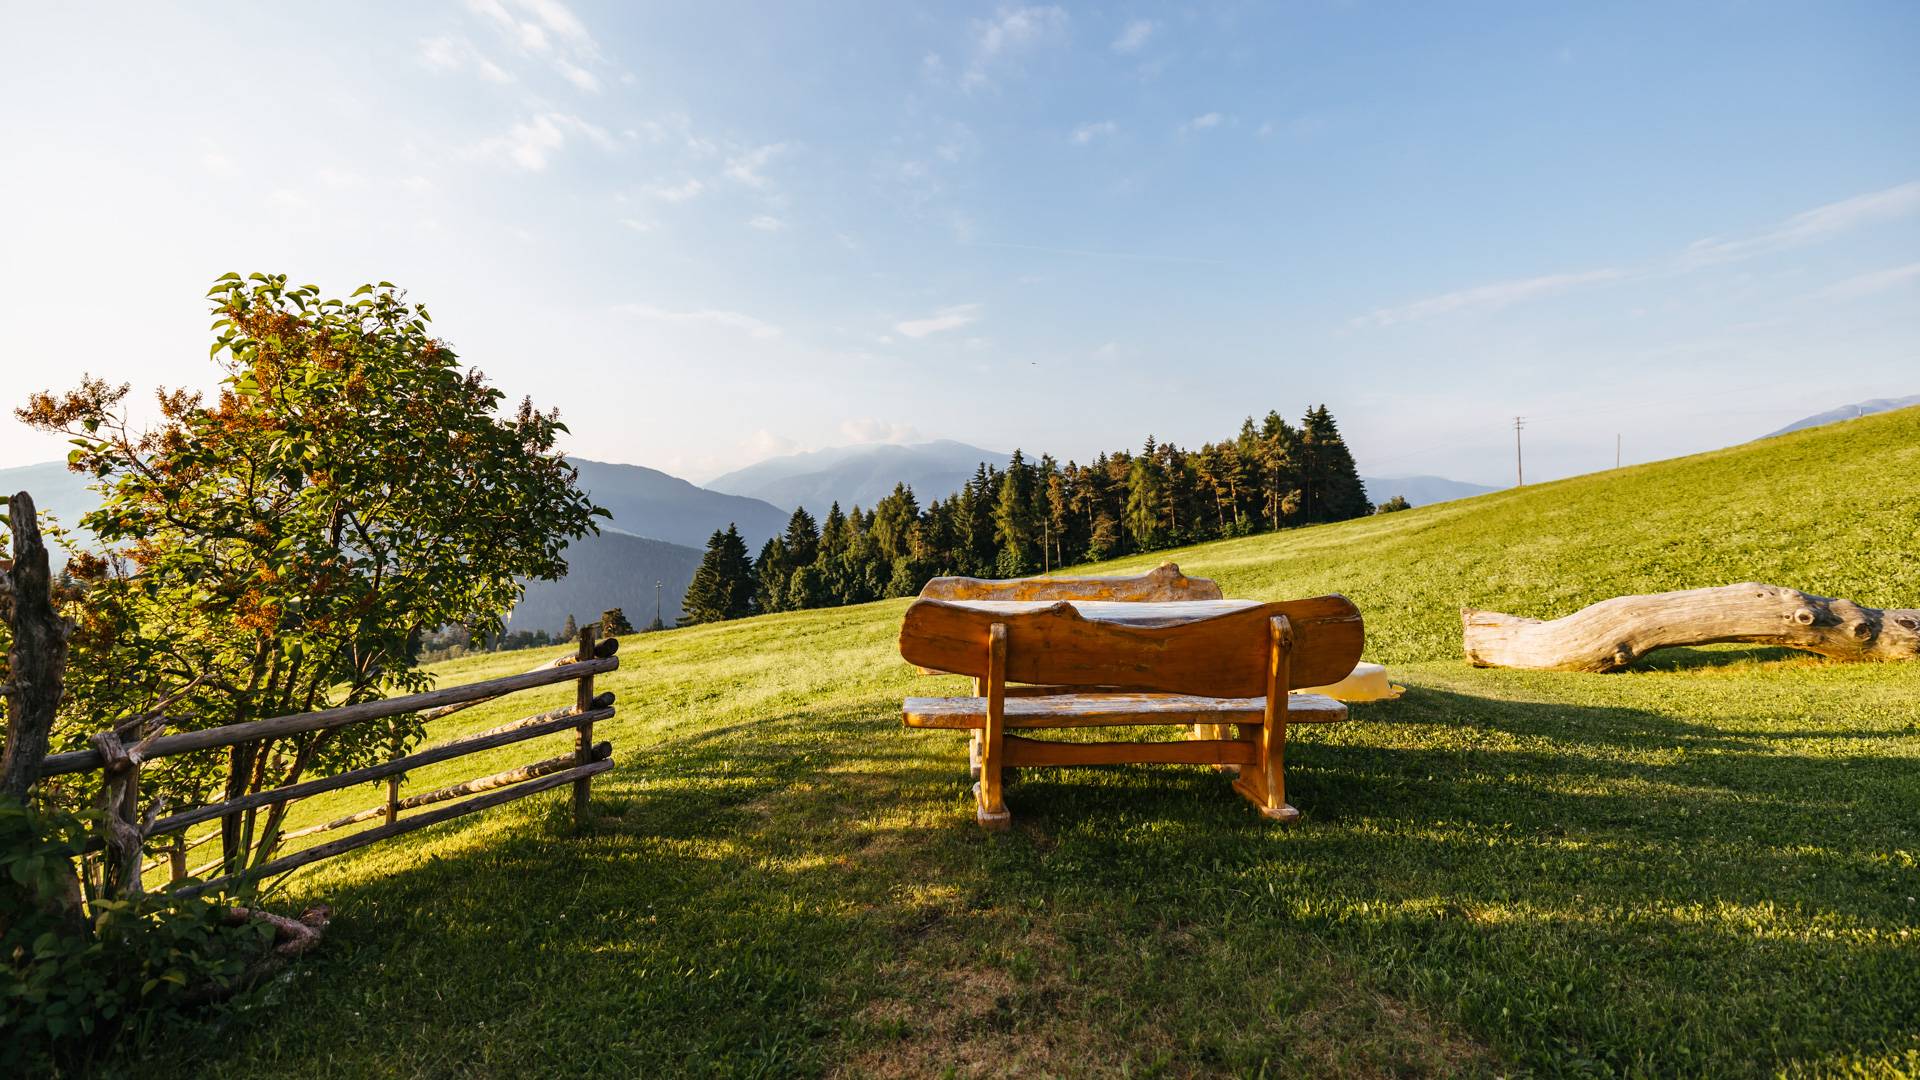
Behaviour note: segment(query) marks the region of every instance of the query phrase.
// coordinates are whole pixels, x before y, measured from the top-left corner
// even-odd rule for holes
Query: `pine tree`
[[[725,531],[716,530],[709,540],[701,565],[696,571],[683,601],[682,625],[692,625],[744,617],[752,613],[755,582],[750,558],[736,527],[731,524]]]
[[[754,564],[756,610],[765,613],[786,610],[788,586],[793,568],[783,538],[776,536],[767,541]]]
[[[1039,529],[1034,518],[1035,502],[1035,472],[1016,447],[1006,470],[1001,476],[993,512],[994,536],[997,546],[995,563],[997,576],[1004,578],[1024,576],[1035,568]]]
[[[811,565],[817,557],[820,533],[815,520],[803,507],[797,507],[791,516],[782,539],[790,565],[794,567]]]
[[[1303,517],[1312,522],[1338,521],[1365,515],[1372,509],[1350,450],[1346,445],[1329,410],[1324,404],[1308,411],[1302,421],[1301,442],[1305,455],[1302,471],[1304,475]]]
[[[566,617],[560,636],[560,641],[576,641],[578,637],[578,627],[574,616],[570,612]]]
[[[1127,482],[1126,521],[1128,529],[1138,549],[1150,551],[1160,545],[1162,512],[1166,497],[1164,470],[1155,452],[1155,441],[1149,436],[1144,452],[1132,460]]]
[[[616,607],[604,611],[599,621],[599,637],[609,637],[625,634],[633,634],[635,630],[624,614],[622,607]]]

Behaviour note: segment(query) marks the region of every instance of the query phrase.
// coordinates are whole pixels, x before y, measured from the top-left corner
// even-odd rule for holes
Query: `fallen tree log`
[[[1755,583],[1613,598],[1549,621],[1463,608],[1463,643],[1467,659],[1476,666],[1592,672],[1619,671],[1653,650],[1670,647],[1733,642],[1771,645],[1809,651],[1836,660],[1858,661],[1920,658],[1920,609],[1874,609],[1843,599],[1819,597],[1792,589]]]

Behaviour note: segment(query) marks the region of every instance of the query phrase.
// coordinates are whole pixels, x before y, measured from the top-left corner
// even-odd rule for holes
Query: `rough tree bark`
[[[4,757],[0,759],[0,794],[24,803],[48,750],[50,734],[64,689],[64,676],[71,625],[53,607],[48,553],[39,530],[34,502],[27,492],[16,493],[7,501],[13,552],[12,562],[0,580],[0,607],[4,607],[13,631],[8,658],[8,681],[4,687],[7,709],[7,731]]]
[[[1594,672],[1619,671],[1650,651],[1668,647],[1728,642],[1756,643],[1804,650],[1842,661],[1920,659],[1920,609],[1874,609],[1843,599],[1819,597],[1792,589],[1757,583],[1742,583],[1718,587],[1613,598],[1558,619],[1547,621],[1463,608],[1465,655],[1475,666]]]

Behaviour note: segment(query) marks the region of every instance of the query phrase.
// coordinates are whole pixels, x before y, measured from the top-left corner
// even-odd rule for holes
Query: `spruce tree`
[[[1035,503],[1035,471],[1025,460],[1020,450],[1016,447],[1006,470],[1001,476],[993,512],[994,538],[997,544],[996,575],[1003,578],[1023,576],[1032,572],[1036,564],[1035,553],[1038,547],[1038,525],[1034,517]]]
[[[784,540],[777,536],[767,541],[754,565],[756,608],[762,612],[776,612],[786,609],[788,585],[793,570]]]
[[[560,636],[560,641],[575,641],[578,637],[578,628],[574,615],[569,613],[566,617]]]
[[[815,519],[802,507],[797,507],[790,517],[782,540],[790,566],[795,567],[811,565],[817,557],[820,532]]]
[[[744,617],[752,613],[755,587],[751,561],[736,527],[731,524],[725,531],[717,530],[709,539],[705,553],[684,598],[681,625],[692,625]]]
[[[599,636],[607,637],[635,633],[634,629],[620,606],[604,611],[599,621]]]

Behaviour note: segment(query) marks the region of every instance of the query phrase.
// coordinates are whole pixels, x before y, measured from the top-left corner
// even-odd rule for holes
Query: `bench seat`
[[[1005,702],[1005,719],[1007,728],[1046,728],[1145,725],[1263,724],[1266,702],[1264,697],[1221,698],[1173,694],[1121,693],[1073,693],[1042,696],[1015,696],[1011,687]],[[907,727],[938,729],[977,729],[986,727],[987,698],[979,696],[906,698],[902,714]],[[1332,722],[1348,719],[1346,704],[1320,694],[1290,694],[1287,719],[1289,724]]]

